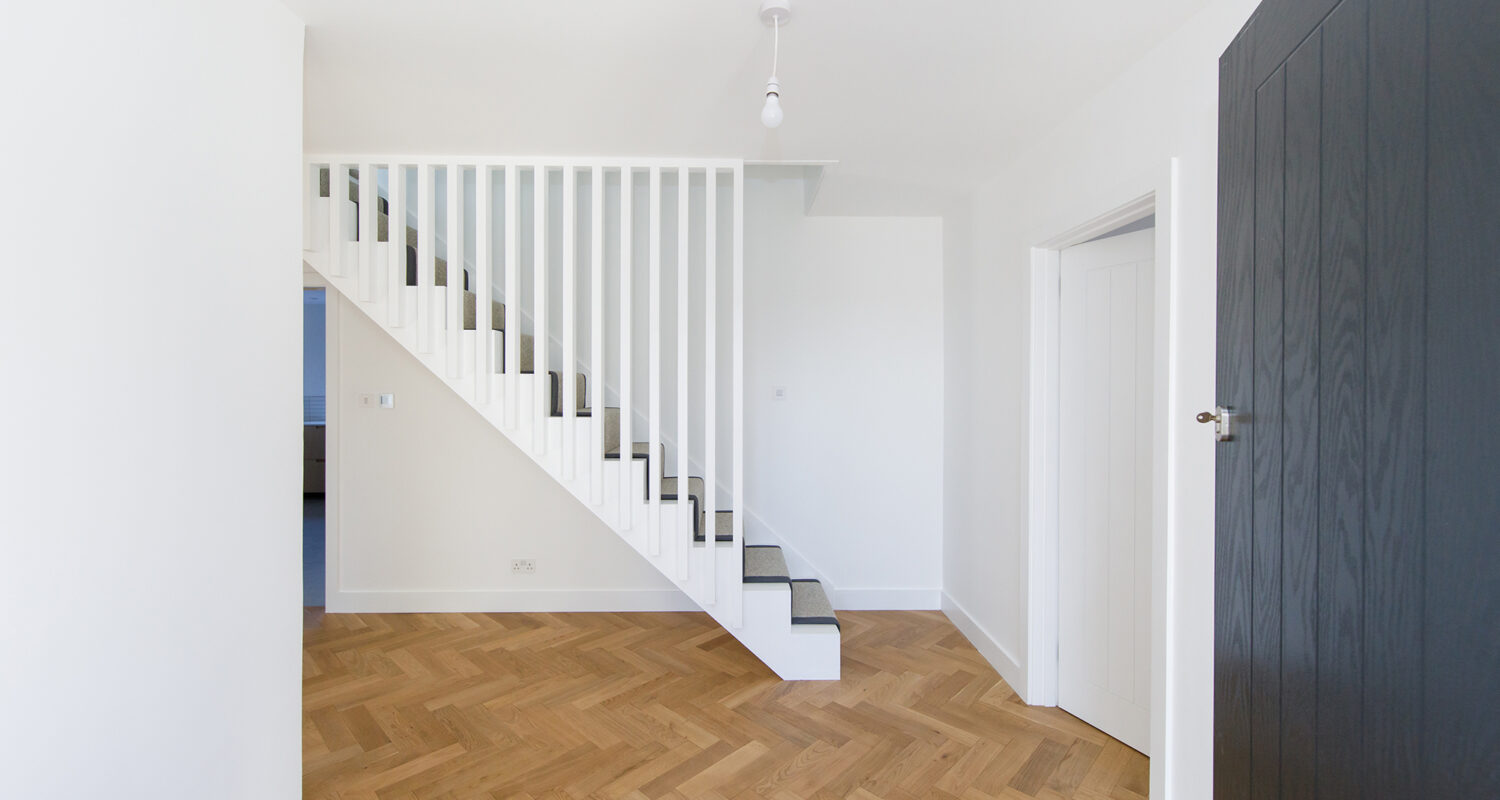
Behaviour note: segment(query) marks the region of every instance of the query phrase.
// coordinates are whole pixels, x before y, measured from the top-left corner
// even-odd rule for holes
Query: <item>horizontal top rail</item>
[[[744,164],[743,159],[711,157],[705,158],[619,157],[492,155],[488,154],[456,155],[425,154],[421,155],[342,153],[325,154],[313,153],[304,155],[304,161],[309,164],[335,163],[353,165],[361,162],[383,165],[391,163],[410,165],[446,165],[457,163],[463,166],[503,166],[511,164],[526,167],[539,165],[547,167],[578,167],[629,168],[673,167],[732,169]]]

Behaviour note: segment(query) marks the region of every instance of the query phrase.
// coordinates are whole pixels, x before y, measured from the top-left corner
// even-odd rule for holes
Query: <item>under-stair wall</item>
[[[327,611],[334,613],[413,612],[461,612],[692,611],[698,607],[500,431],[348,299],[329,292],[330,398],[329,486],[327,516]],[[361,407],[362,395],[393,393],[394,408]],[[529,559],[537,565],[535,573],[515,574],[512,559]]]

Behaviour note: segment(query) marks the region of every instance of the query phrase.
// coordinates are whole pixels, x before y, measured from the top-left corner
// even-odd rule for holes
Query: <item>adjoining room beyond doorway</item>
[[[304,449],[303,470],[303,607],[322,607],[325,603],[325,491],[326,395],[326,291],[321,288],[306,288],[304,292],[304,340],[303,367],[304,411],[303,434]]]

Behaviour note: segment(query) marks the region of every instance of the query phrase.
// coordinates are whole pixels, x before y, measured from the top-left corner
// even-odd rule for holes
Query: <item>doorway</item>
[[[1154,218],[1148,216],[1060,252],[1059,419],[1058,500],[1058,706],[1143,753],[1150,752],[1150,709],[1151,507],[1153,494],[1152,433]]]
[[[326,289],[308,287],[303,290],[304,325],[303,376],[303,604],[305,608],[325,607],[325,581],[326,559],[325,528],[326,437],[327,427],[326,398],[326,335],[327,317]]]
[[[1120,449],[1137,463],[1118,470],[1134,472],[1143,481],[1131,495],[1135,525],[1131,533],[1140,557],[1115,562],[1130,565],[1131,598],[1127,615],[1115,615],[1130,622],[1129,646],[1115,649],[1131,653],[1130,702],[1145,705],[1144,720],[1128,730],[1092,715],[1097,726],[1146,755],[1167,753],[1172,733],[1169,711],[1177,694],[1171,680],[1174,617],[1168,614],[1175,580],[1168,559],[1173,547],[1172,521],[1168,516],[1172,379],[1170,360],[1172,292],[1178,269],[1175,234],[1179,210],[1174,201],[1179,165],[1173,160],[1109,191],[1093,212],[1056,220],[1051,238],[1039,237],[1031,252],[1028,484],[1028,530],[1025,556],[1026,640],[1024,701],[1030,705],[1059,706],[1063,577],[1077,590],[1076,568],[1063,568],[1062,501],[1067,494],[1062,486],[1064,427],[1086,436],[1091,425],[1097,434],[1110,428],[1106,421],[1063,416],[1063,270],[1066,253],[1083,256],[1097,244],[1119,239],[1103,249],[1131,243],[1126,237],[1137,234],[1135,245],[1149,244],[1150,251],[1113,262],[1138,264],[1136,280],[1150,279],[1137,285],[1134,307],[1133,365],[1135,418],[1131,449]],[[1084,456],[1102,447],[1081,438]],[[1093,566],[1111,563],[1107,557]]]

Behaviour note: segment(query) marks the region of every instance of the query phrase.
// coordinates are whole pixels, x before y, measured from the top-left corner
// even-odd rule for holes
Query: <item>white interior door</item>
[[[1154,230],[1149,229],[1082,244],[1062,251],[1060,262],[1061,284],[1059,495],[1059,706],[1149,756],[1152,483],[1153,291]]]

